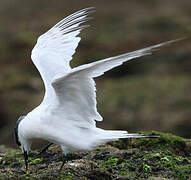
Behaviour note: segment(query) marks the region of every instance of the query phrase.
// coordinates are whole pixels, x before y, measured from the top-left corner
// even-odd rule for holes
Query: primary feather
[[[71,70],[70,64],[69,64],[81,38],[77,36],[83,28],[89,27],[87,25],[81,26],[80,25],[88,20],[92,18],[86,17],[94,12],[94,8],[86,8],[75,13],[67,17],[59,22],[48,31],[44,34],[39,37],[35,46],[32,51],[31,57],[33,62],[36,66],[39,71],[44,82],[46,91],[43,103],[50,103],[52,100],[52,96],[54,96],[54,91],[51,86],[51,82],[56,75],[67,73]]]

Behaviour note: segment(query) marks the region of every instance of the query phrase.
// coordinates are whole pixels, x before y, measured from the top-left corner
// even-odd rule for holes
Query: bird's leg
[[[53,143],[50,143],[44,147],[40,150],[39,155],[40,155],[46,151],[52,144],[53,146]]]
[[[29,174],[28,165],[28,156],[27,151],[24,150],[24,156],[25,162],[26,174]]]
[[[61,167],[60,165],[59,174],[60,174],[64,165],[68,160],[67,155],[68,151],[65,151],[64,154],[64,158],[63,159]]]
[[[67,161],[67,159],[65,158],[63,158],[62,165],[60,166],[59,173],[60,174],[64,165]]]

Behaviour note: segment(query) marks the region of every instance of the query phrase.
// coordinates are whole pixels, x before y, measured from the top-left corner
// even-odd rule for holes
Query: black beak
[[[25,162],[26,174],[29,174],[28,165],[28,156],[27,151],[24,150],[24,156]]]

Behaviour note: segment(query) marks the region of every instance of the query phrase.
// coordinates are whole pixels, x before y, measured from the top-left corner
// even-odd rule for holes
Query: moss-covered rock
[[[58,174],[59,169],[62,162],[63,155],[58,146],[53,146],[45,153],[41,155],[36,151],[32,152],[30,155],[29,162],[30,174],[25,174],[23,155],[19,150],[7,149],[4,146],[0,147],[0,179],[64,179],[68,180],[73,179],[81,179],[86,180],[91,179],[96,180],[107,179],[116,179],[120,180],[127,179],[142,179],[157,180],[176,179],[184,180],[191,179],[191,140],[168,134],[157,132],[143,132],[148,135],[159,135],[159,138],[128,139],[121,140],[110,143],[104,146],[98,147],[93,151],[87,152],[71,153],[66,156],[68,160],[65,164],[60,174]]]

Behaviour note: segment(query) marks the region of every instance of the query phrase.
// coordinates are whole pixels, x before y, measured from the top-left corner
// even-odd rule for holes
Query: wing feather
[[[59,22],[49,30],[38,38],[37,43],[32,51],[31,57],[33,62],[39,71],[44,82],[46,91],[45,92],[43,103],[48,103],[52,101],[52,97],[54,97],[54,90],[52,89],[51,82],[55,76],[65,73],[69,72],[71,69],[70,64],[69,64],[81,38],[77,37],[82,29],[89,27],[87,25],[80,25],[83,23],[88,21],[92,19],[89,15],[95,12],[95,8],[89,8],[83,9],[70,15]]]
[[[146,55],[151,54],[153,50],[160,47],[172,43],[178,40],[173,40],[149,47],[132,52],[113,57],[87,64],[78,67],[73,69],[67,74],[61,77],[57,78],[53,80],[52,85],[55,91],[58,101],[58,106],[56,107],[57,111],[62,112],[62,113],[67,112],[67,113],[63,119],[67,120],[76,121],[78,125],[80,124],[84,127],[95,126],[95,120],[102,121],[102,118],[97,111],[96,92],[95,83],[93,78],[101,75],[105,72],[115,67],[120,65],[124,62],[128,61],[132,59]],[[69,117],[66,116],[69,115]]]

